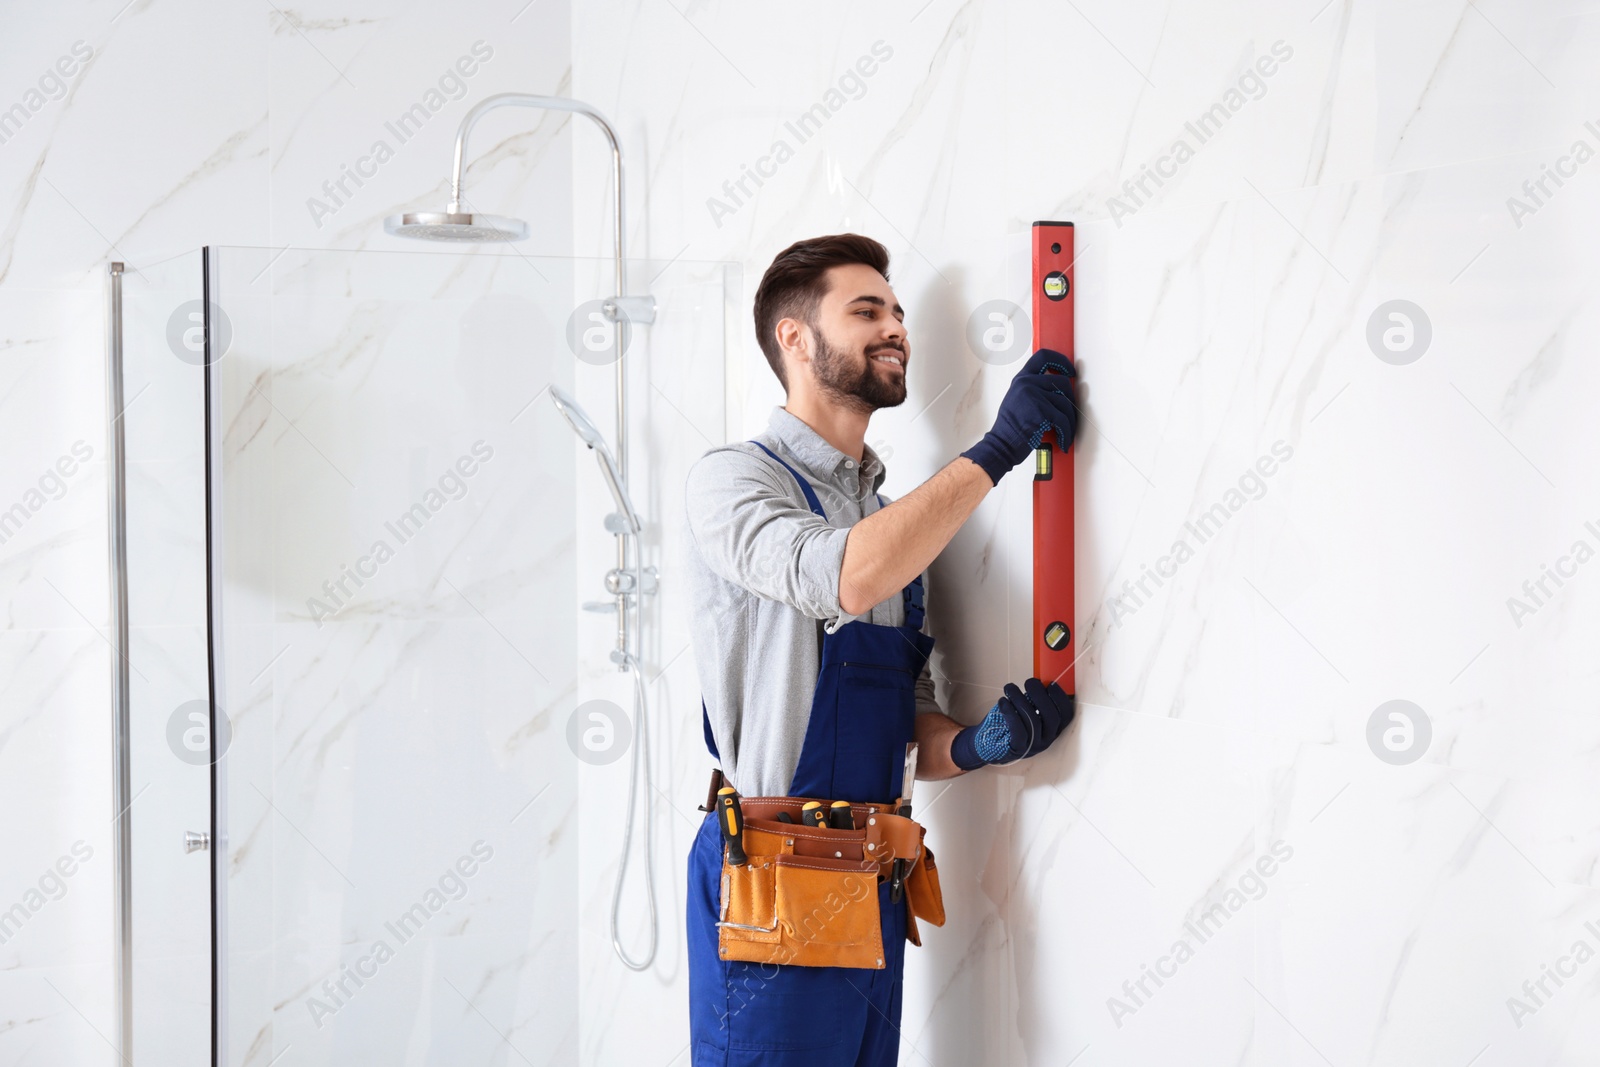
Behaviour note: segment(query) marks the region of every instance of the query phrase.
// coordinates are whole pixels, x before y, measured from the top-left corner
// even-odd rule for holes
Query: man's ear
[[[810,360],[814,340],[808,327],[798,320],[785,318],[776,325],[775,330],[787,373],[792,376],[796,371],[804,373],[804,367]]]
[[[779,321],[774,328],[777,340],[781,349],[799,349],[803,351],[809,351],[810,342],[808,328],[800,320],[793,318],[786,318]]]

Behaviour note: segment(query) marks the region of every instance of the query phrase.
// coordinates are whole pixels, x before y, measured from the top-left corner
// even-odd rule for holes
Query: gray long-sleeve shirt
[[[693,645],[706,709],[725,777],[744,796],[787,795],[799,762],[820,662],[820,637],[857,618],[879,625],[904,625],[904,606],[899,591],[860,617],[843,613],[839,599],[839,576],[849,527],[880,508],[875,493],[885,476],[881,459],[867,446],[860,464],[833,447],[803,421],[780,407],[773,410],[767,430],[756,438],[806,477],[827,513],[826,521],[812,512],[793,476],[751,442],[735,442],[706,452],[690,469],[686,488]],[[931,675],[926,666],[916,684],[917,712],[939,712]]]

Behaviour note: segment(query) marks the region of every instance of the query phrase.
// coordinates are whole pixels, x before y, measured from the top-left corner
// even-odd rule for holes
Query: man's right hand
[[[1076,373],[1068,359],[1054,350],[1042,349],[1033,354],[1015,376],[1002,402],[993,427],[982,440],[962,454],[982,468],[996,485],[1005,473],[1025,460],[1038,445],[1043,433],[1054,428],[1058,445],[1064,449],[1074,438],[1077,420],[1077,407],[1071,394]]]
[[[903,586],[929,566],[1005,472],[1027,458],[1045,430],[1054,428],[1062,448],[1072,441],[1078,412],[1071,394],[1075,374],[1065,356],[1044,348],[1032,356],[1013,379],[992,430],[978,443],[906,496],[858,522],[849,530],[839,576],[839,603],[841,612],[856,617],[888,597],[897,595]]]

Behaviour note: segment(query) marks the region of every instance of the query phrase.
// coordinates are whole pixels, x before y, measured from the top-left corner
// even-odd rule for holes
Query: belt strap
[[[852,820],[857,829],[853,831],[807,826],[799,821],[804,804],[811,798],[784,796],[739,796],[741,812],[747,825],[756,822],[767,824],[755,828],[792,837],[821,840],[840,840],[840,835],[860,834],[865,856],[887,865],[897,858],[907,860],[908,869],[922,859],[924,827],[912,819],[894,814],[899,803],[851,802]],[[699,810],[715,812],[718,792],[727,782],[720,767],[712,769],[705,805]],[[794,821],[790,823],[778,822],[777,815],[786,811]]]
[[[924,828],[912,819],[894,814],[895,806],[889,804],[851,803],[852,818],[857,830],[849,831],[803,825],[797,821],[807,797],[740,797],[739,803],[747,827],[781,833],[787,837],[814,839],[824,842],[861,834],[863,858],[886,866],[897,860],[905,860],[908,869],[921,859]],[[777,822],[778,812],[788,812],[796,821],[792,823]]]

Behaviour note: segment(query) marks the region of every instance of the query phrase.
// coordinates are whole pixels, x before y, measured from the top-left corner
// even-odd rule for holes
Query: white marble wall
[[[160,332],[170,304],[138,303],[174,276],[174,258],[202,246],[258,246],[263,265],[288,244],[312,249],[414,249],[382,234],[381,219],[404,208],[440,208],[445,200],[452,136],[470,103],[498,91],[570,93],[569,4],[470,3],[449,9],[372,4],[353,8],[105,2],[6,10],[1,108],[20,102],[22,120],[0,125],[0,509],[23,503],[27,521],[0,545],[0,907],[25,906],[27,919],[0,944],[0,1063],[114,1063],[103,311],[104,264],[129,264],[130,316],[170,365]],[[475,727],[456,748],[434,747],[444,780],[489,782],[473,762],[501,754],[493,780],[465,806],[434,805],[399,850],[385,893],[418,895],[442,868],[487,834],[495,804],[524,837],[500,851],[427,954],[403,963],[396,1004],[452,998],[460,1018],[412,1013],[403,1033],[381,1011],[374,1030],[434,1061],[482,1047],[480,1058],[514,1056],[502,1037],[439,982],[457,979],[476,1008],[515,1027],[509,1040],[550,1062],[572,1062],[573,838],[557,831],[563,806],[528,813],[510,784],[576,772],[510,651],[499,657],[453,616],[447,626],[402,598],[390,637],[409,625],[432,639],[413,665],[454,664],[459,677],[434,669],[389,703],[397,729],[468,703]],[[292,985],[355,946],[365,919],[388,905],[371,880],[384,872],[381,834],[371,829],[411,809],[386,797],[415,762],[373,762],[373,735],[326,734],[342,708],[385,708],[382,659],[258,661],[242,627],[231,680],[245,700],[234,844],[257,847],[238,857],[231,991],[238,1014],[229,1062],[266,1063],[296,1036],[266,1026],[275,1011],[304,1020],[307,988]],[[195,935],[204,941],[203,855],[183,857],[176,831],[205,826],[193,803],[196,772],[168,752],[162,728],[175,701],[203,684],[203,671],[170,655],[198,635],[185,631],[201,536],[189,515],[194,398],[130,390],[139,547],[168,550],[135,584],[136,1053],[143,1062],[205,1062],[204,990],[196,1003]],[[417,378],[441,421],[424,419],[410,448],[362,454],[363,434],[404,434],[415,414],[391,394],[364,418],[352,375],[374,351],[395,362],[405,385],[404,345],[333,332],[320,353],[293,353],[312,380],[279,382],[303,435],[280,423],[257,447],[277,453],[278,473],[292,477],[310,436],[371,483],[405,492],[419,454],[455,447],[477,415],[550,378],[557,357],[528,350],[534,332],[560,336],[555,322],[522,322],[509,268],[448,306],[443,285],[411,296],[449,323],[436,326],[434,353],[451,353]],[[537,457],[508,446],[504,491],[483,496],[490,529],[464,535],[444,576],[494,587],[480,604],[522,645],[544,640],[570,686],[571,636],[519,631],[512,593],[531,598],[542,580],[569,589],[575,455],[547,409],[516,424],[551,440]],[[475,205],[527,217],[534,235],[519,249],[531,256],[559,257],[549,273],[571,303],[571,134],[566,116],[488,120],[479,128],[468,190]],[[309,850],[358,843],[368,886],[328,923],[312,904],[325,871]],[[307,206],[381,139],[395,148],[358,189],[348,180],[335,212]],[[256,560],[292,580],[324,564],[325,554]],[[404,145],[384,125],[422,101],[431,113]],[[81,440],[92,456],[64,480],[40,479]],[[314,1062],[340,1050],[307,1039],[277,1063]],[[262,795],[306,829],[311,845],[279,817],[275,853]],[[292,322],[305,336],[331,327],[342,306]],[[290,254],[259,279],[271,288],[302,252]],[[350,392],[342,412],[306,394]],[[294,696],[325,695],[327,722]],[[477,973],[486,960],[502,960],[502,985]],[[533,496],[542,475],[556,506],[542,511]]]
[[[902,1062],[937,1064],[1580,1064],[1600,1037],[1592,958],[1563,986],[1523,992],[1545,964],[1572,969],[1575,942],[1600,947],[1599,847],[1591,661],[1600,611],[1586,564],[1518,626],[1506,601],[1597,533],[1593,370],[1596,180],[1587,161],[1535,203],[1520,187],[1575,149],[1600,150],[1593,56],[1600,24],[1581,4],[1148,4],[918,3],[760,10],[741,5],[580,4],[574,11],[574,92],[619,116],[650,186],[629,238],[646,253],[743,262],[740,347],[730,354],[728,437],[749,435],[780,398],[749,333],[749,300],[772,255],[800,237],[855,229],[885,241],[913,340],[909,402],[876,418],[871,437],[893,451],[888,491],[904,494],[984,430],[1011,372],[976,360],[963,340],[968,314],[991,298],[1027,305],[1029,222],[1078,221],[1078,344],[1091,423],[1080,438],[1078,564],[1082,715],[1068,743],[1031,764],[925,788],[951,919],[909,955]],[[1028,484],[1014,475],[985,503],[934,568],[934,612],[949,710],[971,721],[1028,668]],[[682,948],[637,977],[610,958],[598,904],[584,921],[585,1062],[686,1063]],[[672,745],[664,875],[681,910],[683,859],[704,774],[692,671],[679,660],[657,711]],[[1115,618],[1110,602],[1279,440],[1293,455],[1138,611]],[[1393,698],[1417,703],[1431,722],[1432,741],[1416,763],[1391,766],[1368,748],[1368,718]],[[1416,303],[1431,321],[1431,347],[1409,366],[1381,362],[1366,340],[1373,311],[1396,298]],[[892,51],[804,145],[787,128],[880,41]],[[1224,129],[1201,145],[1184,124],[1233,101]],[[1172,175],[1132,201],[1121,190],[1148,164]],[[1184,924],[1221,901],[1227,920],[1201,941]],[[761,164],[769,175],[736,203],[723,186]],[[1181,136],[1198,149],[1178,167],[1161,159]],[[1281,40],[1271,76],[1239,80]],[[782,138],[793,151],[775,168],[758,162]]]
[[[966,349],[966,317],[987,299],[1026,303],[1028,222],[1067,218],[1080,223],[1078,338],[1091,423],[1080,440],[1080,724],[1066,745],[1029,765],[925,789],[952,920],[909,955],[904,1063],[1582,1064],[1600,1036],[1592,960],[1535,999],[1521,989],[1600,928],[1590,659],[1600,611],[1586,564],[1517,625],[1506,601],[1597,534],[1593,406],[1593,166],[1532,199],[1521,188],[1596,134],[1595,14],[1573,3],[1074,5],[969,2],[787,7],[558,2],[292,8],[113,0],[10,11],[0,106],[17,101],[80,39],[93,56],[0,147],[0,509],[12,505],[81,437],[94,459],[0,547],[0,795],[8,812],[0,908],[10,907],[80,838],[94,854],[0,951],[0,1062],[111,1063],[110,876],[100,275],[109,258],[149,266],[202,244],[383,249],[382,215],[441,202],[451,128],[471,99],[513,88],[589,99],[615,122],[629,155],[629,255],[662,263],[663,315],[729,283],[684,261],[740,263],[732,345],[695,343],[707,320],[664,325],[635,366],[634,480],[664,580],[649,641],[661,950],[649,973],[629,973],[611,955],[607,924],[626,762],[568,769],[581,822],[574,957],[580,1010],[566,1042],[517,1044],[536,1063],[684,1063],[683,863],[706,766],[673,561],[680,471],[709,443],[753,432],[780,396],[749,333],[749,299],[771,256],[798,237],[854,229],[885,241],[912,335],[911,399],[873,426],[900,495],[983,432],[1009,375]],[[1027,670],[1028,493],[1008,477],[934,568],[943,695],[968,720]],[[530,253],[608,253],[607,164],[594,131],[555,118],[482,127],[477,205],[531,218]],[[307,203],[480,38],[497,51],[427,126],[318,226]],[[1129,618],[1108,603],[1279,439],[1295,452],[1253,500]],[[1153,196],[1110,203],[1280,40],[1293,52]],[[340,893],[282,820],[279,883],[233,903],[288,931],[297,894]],[[595,599],[611,547],[590,455],[576,453],[575,599]],[[1431,319],[1431,348],[1407,367],[1380,362],[1366,342],[1368,317],[1392,299],[1414,301]],[[1433,739],[1417,763],[1393,767],[1367,747],[1368,717],[1391,698],[1424,708]],[[629,701],[599,616],[578,615],[576,697]],[[347,818],[360,783],[328,777],[296,800],[342,846],[363,843]],[[239,972],[241,1003],[270,1006],[298,988],[255,956]],[[794,150],[750,197],[725,192],[781,138]],[[607,371],[579,365],[572,382],[609,433]],[[272,685],[336,687],[313,663],[284,659]],[[1241,905],[1203,944],[1184,925],[1220,900]],[[783,125],[822,100],[838,107],[803,145]],[[825,96],[880,40],[891,53],[835,100]],[[521,664],[503,656],[472,684],[514,690]],[[359,438],[323,411],[315,424],[364,465]],[[638,880],[624,899],[629,945],[643,937]],[[252,1033],[237,1062],[264,1062],[285,1049]],[[536,1006],[494,993],[489,1010],[527,1022]],[[295,964],[326,960],[335,922]],[[1194,958],[1161,962],[1188,935]],[[1511,996],[1538,1010],[1513,1020]]]

